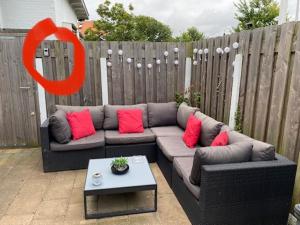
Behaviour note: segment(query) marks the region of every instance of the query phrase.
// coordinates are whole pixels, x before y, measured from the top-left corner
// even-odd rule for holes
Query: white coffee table
[[[155,179],[150,168],[146,156],[134,156],[132,157],[127,157],[128,160],[129,170],[126,174],[122,175],[116,175],[111,172],[111,163],[114,158],[98,159],[94,159],[89,161],[88,169],[85,183],[84,194],[84,201],[85,219],[92,219],[125,215],[142,213],[153,212],[157,211],[157,184]],[[108,212],[104,212],[88,213],[87,204],[87,196],[95,196],[113,194],[117,194],[135,192],[145,191],[147,190],[152,190],[155,192],[154,197],[154,204],[152,208],[127,209],[123,211]],[[103,180],[101,185],[97,186],[93,185],[92,180],[92,175],[96,172],[100,172],[103,176]]]

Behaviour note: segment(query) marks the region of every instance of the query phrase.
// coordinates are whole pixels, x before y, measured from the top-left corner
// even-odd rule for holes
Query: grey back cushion
[[[60,105],[56,105],[56,109],[58,110],[62,110],[66,112],[79,112],[83,110],[84,109],[89,109],[90,112],[92,117],[93,124],[96,130],[100,130],[103,128],[104,114],[104,107],[102,106],[74,106]]]
[[[183,103],[181,103],[178,109],[177,114],[177,122],[179,126],[183,129],[186,129],[186,125],[189,117],[192,113],[193,115],[197,109],[197,108],[192,107],[188,106],[184,101]]]
[[[251,142],[238,142],[233,144],[225,146],[202,147],[196,150],[194,157],[192,169],[190,176],[190,180],[192,184],[200,185],[201,177],[201,165],[207,165],[222,164],[235,163],[246,162],[250,160],[253,146]]]
[[[228,139],[229,144],[230,144],[242,141],[247,141],[252,143],[253,145],[253,149],[251,159],[251,161],[270,161],[275,159],[275,148],[273,145],[260,141],[254,139],[247,136],[236,131],[229,130],[227,126],[225,126],[221,129],[223,130],[227,130],[228,131],[229,141]]]
[[[202,121],[200,136],[199,141],[200,145],[204,147],[209,146],[210,146],[215,137],[219,134],[221,129],[223,125],[223,123],[219,122],[208,116],[204,114],[199,111],[197,111],[194,116]]]
[[[71,138],[71,130],[68,122],[66,118],[66,114],[65,112],[61,110],[57,110],[54,114],[52,114],[49,118],[50,131],[52,136],[56,141],[57,142],[63,144],[70,142]]]
[[[176,102],[170,102],[168,103],[148,103],[148,111],[149,127],[161,126],[176,125],[177,123],[177,109]]]
[[[141,109],[143,112],[143,124],[144,128],[147,128],[148,126],[147,108],[147,104],[139,104],[135,105],[105,105],[104,108],[104,115],[105,115],[103,127],[107,130],[113,130],[118,129],[118,123],[117,110],[122,109]]]

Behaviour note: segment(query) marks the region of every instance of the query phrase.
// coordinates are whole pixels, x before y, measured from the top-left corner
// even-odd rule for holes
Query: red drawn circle
[[[78,39],[71,31],[66,28],[61,27],[57,27],[51,19],[47,18],[37,23],[28,33],[25,39],[23,47],[23,63],[25,67],[31,76],[48,92],[55,95],[70,95],[78,92],[83,84],[85,77],[85,55],[84,48],[81,43]],[[74,46],[74,64],[72,72],[67,79],[55,81],[49,80],[43,77],[40,73],[36,71],[34,64],[35,54],[36,49],[44,39],[48,36],[53,34],[60,40],[66,42],[72,42]]]

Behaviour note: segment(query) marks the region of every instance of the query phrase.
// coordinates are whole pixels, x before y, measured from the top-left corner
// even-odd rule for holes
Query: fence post
[[[233,129],[235,128],[235,116],[238,108],[239,96],[240,83],[241,79],[242,66],[242,62],[243,58],[242,59],[242,54],[238,54],[235,56],[235,60],[233,63],[234,68],[233,77],[232,92],[230,110],[229,123],[229,127]]]
[[[189,57],[186,58],[185,69],[185,84],[184,88],[185,86],[184,92],[185,90],[184,96],[188,98],[190,93],[186,90],[189,90],[191,83],[191,73],[192,67],[191,58]]]
[[[38,99],[39,103],[40,119],[40,123],[42,124],[47,118],[47,111],[46,104],[45,91],[43,87],[38,83]],[[35,61],[36,69],[43,77],[43,67],[42,58],[36,58]]]
[[[288,11],[287,13],[288,7],[288,0],[281,0],[280,3],[280,11],[279,15],[278,24],[280,25],[286,22],[287,22],[287,15]]]
[[[107,74],[107,65],[106,58],[100,58],[101,79],[102,93],[102,103],[103,105],[108,104],[108,91]]]

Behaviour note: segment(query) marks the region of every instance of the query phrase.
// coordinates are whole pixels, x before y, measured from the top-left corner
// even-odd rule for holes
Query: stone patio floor
[[[45,173],[42,170],[42,166],[41,153],[38,147],[33,149],[20,149],[0,150],[0,225],[73,225],[77,224],[126,225],[170,225],[186,225],[190,223],[184,212],[172,191],[169,187],[156,163],[150,165],[154,174],[158,184],[158,212],[93,220],[84,220],[83,207],[83,187],[85,179],[86,170],[68,171],[63,172]],[[119,203],[119,198],[115,201],[105,201],[107,208],[112,204]]]

